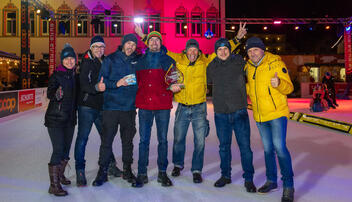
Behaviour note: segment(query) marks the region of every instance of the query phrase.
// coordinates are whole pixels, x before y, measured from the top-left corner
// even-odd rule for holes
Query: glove
[[[58,86],[60,87],[56,90],[55,96],[58,102],[59,101],[63,98],[64,93],[63,95],[63,93],[62,86]]]

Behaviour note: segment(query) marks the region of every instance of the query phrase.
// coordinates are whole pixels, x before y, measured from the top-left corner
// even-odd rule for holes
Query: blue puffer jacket
[[[136,109],[135,104],[135,100],[137,89],[137,85],[122,86],[118,87],[116,85],[118,81],[127,75],[136,73],[136,66],[138,63],[139,57],[134,52],[131,56],[126,56],[121,50],[120,46],[117,51],[107,56],[103,61],[99,76],[99,82],[102,76],[103,77],[103,81],[106,85],[106,89],[104,93],[104,99],[103,110],[109,110],[130,111]]]

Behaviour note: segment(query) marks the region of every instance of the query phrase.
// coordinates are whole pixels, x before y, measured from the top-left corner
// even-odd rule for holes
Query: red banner
[[[32,90],[27,90],[19,91],[18,97],[19,101],[19,111],[22,112],[31,109],[35,107],[35,91],[34,89]]]
[[[49,77],[51,76],[54,71],[56,64],[56,60],[55,56],[56,52],[56,21],[54,20],[50,20],[49,23]]]
[[[344,42],[345,60],[346,78],[349,78],[352,73],[352,55],[351,38],[351,25],[347,25],[346,27],[345,25],[344,38]],[[349,30],[348,28],[349,26]]]

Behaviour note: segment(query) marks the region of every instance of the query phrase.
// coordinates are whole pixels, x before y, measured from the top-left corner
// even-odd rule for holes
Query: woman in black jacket
[[[53,148],[53,152],[50,161],[48,165],[49,169],[50,183],[49,193],[58,196],[63,196],[68,195],[66,191],[62,189],[61,184],[67,185],[71,183],[68,179],[65,178],[64,173],[65,168],[69,160],[69,153],[76,123],[76,82],[75,75],[76,55],[72,47],[67,43],[61,53],[61,65],[59,65],[51,76],[48,83],[47,96],[50,101],[45,116],[45,121],[44,125],[48,128],[48,131]]]

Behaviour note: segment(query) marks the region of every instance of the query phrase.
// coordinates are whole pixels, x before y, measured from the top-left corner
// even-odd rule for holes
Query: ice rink
[[[193,148],[193,134],[191,125],[188,132],[185,167],[179,178],[170,177],[175,186],[167,188],[163,187],[156,181],[158,171],[156,166],[157,152],[157,143],[155,131],[155,123],[152,132],[148,172],[149,182],[142,188],[132,188],[130,184],[120,178],[111,178],[101,187],[90,186],[98,171],[98,153],[100,142],[99,136],[94,126],[90,136],[86,152],[86,174],[89,185],[80,189],[75,186],[75,174],[73,152],[76,134],[72,143],[71,152],[70,169],[66,169],[66,174],[73,183],[63,188],[68,191],[69,195],[65,197],[58,197],[48,194],[49,180],[47,164],[51,154],[51,143],[46,129],[43,124],[44,120],[45,107],[39,108],[0,119],[0,202],[48,202],[52,201],[95,202],[99,201],[140,202],[148,201],[157,202],[191,202],[210,201],[233,202],[260,201],[273,202],[281,200],[282,184],[279,180],[279,190],[265,195],[247,193],[243,186],[242,172],[238,147],[234,137],[232,147],[232,183],[222,188],[216,188],[212,185],[220,176],[220,165],[218,149],[219,144],[215,130],[212,102],[208,102],[208,118],[210,122],[211,131],[206,140],[203,174],[203,184],[193,184],[190,170]],[[292,156],[295,182],[295,202],[325,202],[352,202],[352,136],[339,132],[289,120],[288,125],[287,144]],[[264,153],[259,134],[252,116],[252,111],[249,110],[251,125],[251,143],[254,156],[254,163],[255,171],[254,182],[258,188],[265,182]],[[322,113],[315,113],[314,115],[352,123],[352,100],[339,102],[340,108]],[[168,137],[169,142],[169,160],[168,173],[170,174],[173,167],[172,162],[173,126],[174,112],[177,106],[175,102],[170,121]],[[290,99],[290,110],[308,113],[309,99]],[[114,152],[117,158],[119,168],[122,168],[120,138],[116,136],[114,144]],[[134,141],[134,159],[133,170],[137,171],[139,135],[137,131]]]

